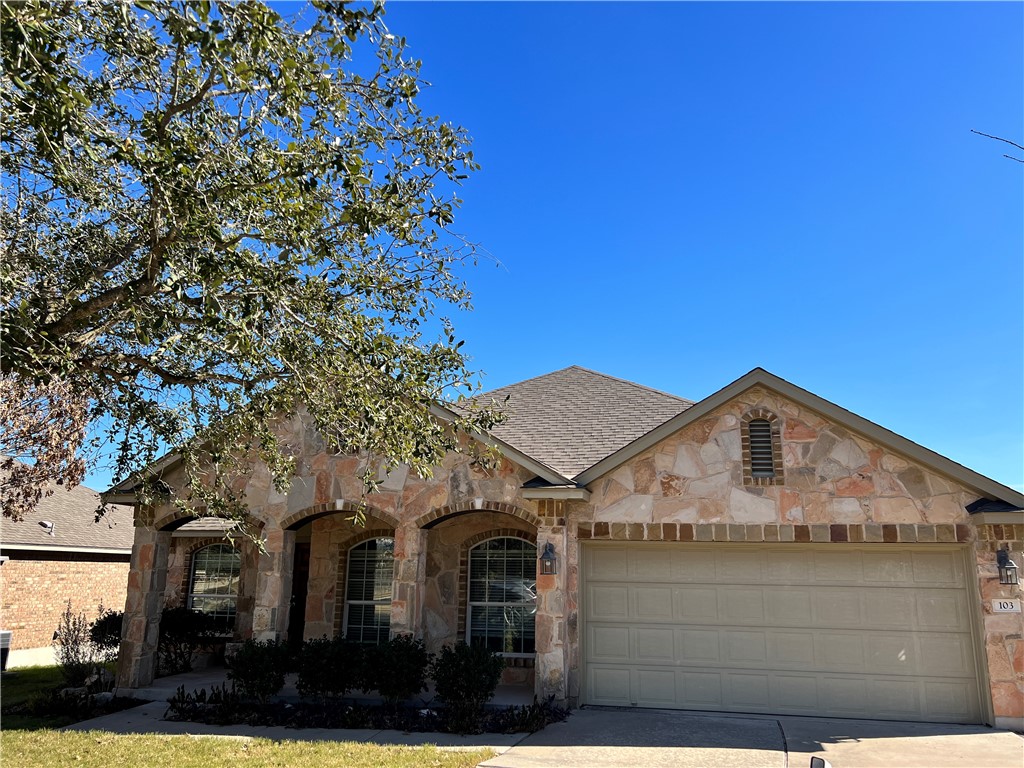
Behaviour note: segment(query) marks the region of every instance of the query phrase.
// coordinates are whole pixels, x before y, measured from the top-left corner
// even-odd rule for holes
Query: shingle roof
[[[576,366],[570,367],[491,391],[474,398],[479,402],[496,401],[507,414],[507,421],[490,430],[496,437],[570,478],[689,408],[693,402],[634,383]]]
[[[131,507],[111,504],[107,513],[99,522],[95,522],[95,513],[100,503],[99,494],[90,488],[80,485],[68,491],[64,486],[55,486],[53,494],[42,498],[34,511],[18,522],[5,518],[0,523],[0,546],[26,545],[78,549],[120,549],[129,552],[135,539]],[[41,520],[52,522],[54,536],[50,536],[40,524]]]

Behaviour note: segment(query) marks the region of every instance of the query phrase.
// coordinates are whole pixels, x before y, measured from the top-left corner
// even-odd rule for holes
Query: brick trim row
[[[423,515],[414,522],[418,528],[431,529],[447,518],[477,512],[497,512],[511,515],[528,523],[535,528],[544,523],[537,515],[530,511],[505,502],[495,502],[478,498],[467,504],[452,506],[450,505],[435,509]]]
[[[917,525],[913,524],[820,524],[798,525],[773,524],[759,525],[723,524],[649,523],[619,523],[596,522],[578,524],[577,538],[581,540],[657,541],[809,543],[961,543],[971,541],[971,526],[962,524]]]

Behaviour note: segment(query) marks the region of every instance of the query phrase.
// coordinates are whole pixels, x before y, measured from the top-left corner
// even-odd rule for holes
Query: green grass
[[[0,675],[0,725],[4,730],[16,729],[56,728],[73,723],[76,719],[65,714],[47,715],[37,715],[24,712],[12,712],[11,709],[20,708],[34,699],[43,698],[65,683],[58,666],[20,667]]]
[[[9,707],[26,703],[35,696],[43,694],[63,684],[63,678],[59,668],[55,665],[19,668],[11,670],[0,675],[0,704],[5,710]]]
[[[358,768],[471,768],[495,755],[492,750],[450,751],[431,746],[419,747],[386,746],[348,742],[305,742],[258,739],[241,740],[157,735],[118,735],[102,732],[8,731],[5,723],[0,739],[4,764],[21,768],[42,768],[57,765],[74,765],[78,768],[108,768],[112,765],[144,765],[148,768],[216,768],[243,764],[248,768],[283,768],[304,766]]]

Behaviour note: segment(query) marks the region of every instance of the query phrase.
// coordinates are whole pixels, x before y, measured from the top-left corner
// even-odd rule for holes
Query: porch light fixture
[[[549,542],[544,544],[543,552],[539,558],[541,575],[553,575],[557,573],[556,564],[556,557],[553,544]]]
[[[1017,566],[1010,557],[1008,546],[997,550],[997,561],[1000,585],[1016,585],[1019,583],[1018,570]]]

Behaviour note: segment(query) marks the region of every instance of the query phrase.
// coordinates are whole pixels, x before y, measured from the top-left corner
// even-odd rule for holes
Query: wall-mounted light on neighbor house
[[[540,575],[553,575],[557,573],[556,561],[556,557],[553,544],[549,542],[544,545],[543,551],[539,559],[540,565]]]
[[[1008,547],[1004,547],[1001,549],[997,550],[997,561],[1000,584],[1007,585],[1016,585],[1019,583],[1018,568],[1011,558]]]

